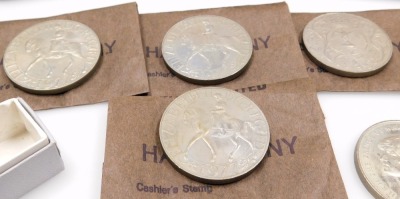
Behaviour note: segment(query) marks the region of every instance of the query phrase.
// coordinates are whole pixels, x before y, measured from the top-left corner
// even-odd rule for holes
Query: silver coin
[[[218,16],[201,15],[187,18],[179,22],[170,28],[164,37],[162,44],[162,51],[163,57],[168,67],[179,77],[187,81],[200,84],[215,84],[224,82],[232,79],[236,77],[245,70],[246,66],[252,55],[253,46],[251,38],[245,29],[237,23],[229,19]]]
[[[160,123],[159,132],[161,144],[167,156],[179,171],[198,181],[213,184],[218,184],[229,183],[240,179],[244,177],[258,165],[264,157],[267,151],[270,139],[269,125],[263,113],[253,101],[243,95],[234,91],[222,88],[206,87],[189,91],[176,98],[166,109],[161,119]]]
[[[378,123],[368,128],[361,136],[357,144],[355,154],[355,162],[357,171],[361,179],[364,184],[374,197],[379,198],[391,199],[400,198],[400,121],[383,121],[385,122]]]
[[[7,75],[14,84],[25,91],[37,94],[54,94],[64,92],[77,86],[89,77],[94,70],[100,56],[101,51],[101,47],[99,39],[95,32],[87,26],[79,22],[67,20],[51,20],[36,24],[24,30],[13,39],[8,46],[5,52],[3,64]]]
[[[390,39],[386,32],[377,25],[371,21],[362,17],[350,14],[340,13],[331,13],[318,16],[309,22],[305,27],[303,31],[303,41],[308,53],[315,62],[328,71],[337,75],[351,77],[363,77],[375,74],[382,70],[389,61],[392,55],[393,47]]]

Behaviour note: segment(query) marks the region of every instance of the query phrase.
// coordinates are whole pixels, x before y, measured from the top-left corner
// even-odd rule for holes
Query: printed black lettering
[[[185,193],[189,192],[189,185],[183,185],[183,192]]]
[[[143,184],[141,183],[137,183],[136,187],[138,191],[143,191]]]
[[[161,164],[166,158],[167,160],[167,157],[164,152],[163,152],[160,159],[159,163]]]
[[[157,187],[154,185],[154,190],[152,189],[152,191],[157,193],[161,193],[161,190],[162,190],[161,187]],[[152,188],[152,187],[151,188]]]
[[[271,36],[267,36],[265,39],[265,40],[260,37],[257,39],[259,40],[263,43],[265,48],[268,48],[268,44],[270,37]]]
[[[244,93],[248,91],[250,92],[254,91],[265,90],[267,86],[265,85],[267,84],[261,84],[263,85],[252,86],[244,88],[236,89],[234,90],[238,92]]]
[[[114,52],[113,51],[113,46],[115,45],[116,41],[117,40],[113,40],[112,44],[110,46],[108,43],[104,43],[104,45],[108,48],[108,52],[106,54]]]
[[[157,58],[159,57],[159,51],[158,46],[157,48],[156,46],[154,50],[150,50],[150,47],[146,46],[146,57],[150,57],[150,53],[154,53]]]
[[[400,50],[400,42],[397,44],[393,42],[392,43],[398,50],[399,52]],[[1,62],[0,64],[1,66]]]
[[[179,191],[178,187],[172,187],[171,185],[172,189],[172,193],[178,193],[178,189]]]
[[[265,90],[266,88],[266,84],[261,84],[263,85],[257,85],[257,90]]]
[[[162,188],[162,193],[165,194],[169,194],[169,188]]]
[[[148,151],[147,150],[147,145],[145,144],[143,144],[143,161],[147,161],[147,156],[148,154],[153,155],[153,160],[156,164],[157,162],[157,146],[154,145],[153,147],[153,151],[152,152]]]
[[[2,90],[6,90],[11,88],[11,85],[9,84],[2,84],[4,85],[0,85],[0,92]]]
[[[161,191],[164,195],[165,194],[169,193],[169,189],[165,188],[162,188]]]
[[[258,37],[257,39],[253,39],[253,50],[259,50],[260,48],[258,41],[262,41],[260,42],[265,46],[263,47],[267,49],[269,47],[268,43],[270,38],[269,34],[264,40],[262,37]]]
[[[285,138],[280,139],[287,145],[288,145],[291,154],[295,154],[294,145],[297,139],[297,136],[293,136],[292,139],[293,140],[289,143]]]
[[[306,70],[309,72],[313,73],[314,71],[315,73],[315,69],[312,67],[307,66]]]
[[[171,189],[173,190],[173,193],[177,193],[178,192],[177,187],[172,186],[170,187],[164,187],[160,185],[146,185],[142,183],[137,183],[136,187],[138,191],[143,192],[154,193],[165,194],[169,194]]]
[[[144,191],[147,192],[153,192],[153,191],[152,187],[144,186]]]
[[[326,70],[318,66],[317,67],[311,66],[307,66],[306,69],[306,71],[312,73],[316,72],[321,73],[327,72]]]
[[[248,90],[251,91],[257,91],[255,86],[252,86],[248,87]]]
[[[276,141],[277,147],[275,147],[271,142],[269,145],[269,150],[267,152],[268,157],[271,157],[271,149],[276,152],[277,155],[278,153],[278,156],[283,156],[283,151],[281,146],[280,141],[278,138]]]
[[[243,93],[247,90],[244,88],[240,88],[242,89],[235,89],[236,92],[240,92]]]
[[[210,185],[201,185],[197,186],[187,185],[183,185],[182,188],[184,193],[187,193],[192,192],[190,193],[197,192],[202,192],[211,193],[212,191],[212,186]]]
[[[257,39],[253,39],[253,50],[259,50],[259,47]]]
[[[148,77],[163,77],[167,78],[171,77],[175,77],[175,75],[169,72],[149,72],[147,73]]]

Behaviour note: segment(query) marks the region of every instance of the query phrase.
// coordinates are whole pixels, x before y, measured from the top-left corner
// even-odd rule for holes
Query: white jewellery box
[[[60,172],[65,168],[55,141],[49,132],[32,110],[22,98],[13,98],[0,103],[0,199],[11,199],[18,198]]]

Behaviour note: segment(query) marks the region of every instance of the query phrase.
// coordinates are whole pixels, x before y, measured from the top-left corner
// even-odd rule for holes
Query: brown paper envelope
[[[50,108],[88,104],[106,101],[113,97],[135,95],[148,92],[149,90],[142,44],[139,22],[136,2],[123,5],[93,10],[40,19],[16,21],[4,22],[0,22],[0,101],[18,96],[23,98],[31,105],[33,109],[46,109]],[[2,63],[2,57],[9,42],[18,34],[25,29],[34,24],[51,19],[67,19],[77,21],[85,24],[95,31],[99,38],[102,45],[102,54],[100,63],[92,76],[81,85],[63,94],[55,95],[37,95],[29,94],[13,86],[5,74]]]
[[[199,10],[179,12],[148,14],[140,15],[146,63],[150,85],[150,92],[152,96],[175,96],[199,86],[186,82],[173,75],[167,68],[162,57],[161,48],[161,44],[164,36],[171,27],[178,22],[188,17],[199,15],[216,15],[225,17],[235,21],[245,28],[253,40],[253,54],[251,63],[245,72],[235,79],[231,81],[218,85],[224,87],[232,89],[239,89],[243,87],[247,87],[265,85],[308,77],[299,48],[295,31],[287,5],[283,3],[265,5],[234,7]]]
[[[315,92],[282,93],[265,90],[247,94],[263,111],[270,125],[271,139],[269,151],[264,159],[252,173],[240,181],[225,185],[207,185],[191,180],[174,169],[163,152],[159,139],[158,128],[161,117],[165,109],[173,99],[172,97],[144,97],[138,96],[117,98],[110,101],[109,108],[105,158],[103,170],[102,190],[101,199],[116,198],[240,198],[347,198],[325,125],[324,120]]]
[[[381,11],[373,11],[352,13],[366,18],[372,21],[385,30],[391,39],[393,44],[393,54],[391,60],[381,72],[372,76],[363,78],[350,78],[338,76],[325,71],[311,61],[305,51],[304,46],[302,49],[307,71],[309,75],[315,82],[317,87],[317,91],[396,91],[400,90],[400,43],[400,27],[395,23],[393,23],[393,19],[397,19],[400,18],[400,10],[383,10]],[[299,40],[301,42],[302,32],[306,24],[315,17],[320,15],[320,13],[297,13],[292,15],[293,22],[296,28]]]

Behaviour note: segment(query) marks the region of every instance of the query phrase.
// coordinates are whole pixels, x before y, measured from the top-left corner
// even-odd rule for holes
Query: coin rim
[[[37,23],[26,28],[15,36],[9,43],[4,53],[3,68],[8,79],[18,88],[29,93],[41,95],[46,95],[57,94],[61,93],[66,92],[80,85],[86,81],[91,77],[94,72],[99,66],[102,61],[100,58],[102,53],[101,43],[99,38],[95,31],[87,25],[77,21],[64,19],[57,19],[53,20],[49,20]],[[64,22],[71,23],[75,23],[80,25],[84,27],[91,32],[97,41],[99,50],[96,56],[97,60],[94,66],[85,75],[73,82],[67,85],[60,87],[52,89],[38,89],[28,88],[21,85],[11,77],[6,67],[9,67],[5,63],[6,55],[9,51],[10,45],[23,34],[35,28],[44,24],[58,23],[62,23]]]
[[[268,121],[263,112],[257,104],[252,100],[246,96],[233,90],[221,87],[202,87],[200,88],[192,89],[180,95],[173,100],[169,104],[165,109],[159,123],[159,139],[164,152],[167,158],[173,167],[179,172],[189,177],[190,178],[200,182],[211,184],[225,184],[234,182],[244,178],[252,173],[260,164],[264,160],[267,153],[269,144],[271,139],[271,134],[269,125]],[[249,169],[243,173],[234,175],[233,177],[221,179],[213,178],[206,178],[202,176],[199,176],[195,174],[185,170],[185,169],[180,167],[180,166],[170,159],[168,152],[164,147],[163,140],[161,139],[162,123],[165,119],[167,110],[177,101],[181,98],[193,92],[201,90],[207,90],[205,89],[212,90],[223,90],[223,92],[227,91],[228,92],[232,92],[243,98],[248,100],[251,103],[261,112],[267,126],[268,137],[266,141],[267,144],[261,158]]]
[[[180,73],[173,68],[168,64],[167,60],[163,59],[166,66],[173,74],[180,78],[184,80],[195,84],[206,85],[211,85],[220,84],[234,79],[241,75],[249,66],[251,62],[251,59],[253,55],[253,47],[252,40],[250,35],[247,31],[242,25],[235,21],[226,17],[215,15],[197,15],[195,16],[188,17],[179,21],[169,28],[165,34],[161,46],[161,51],[163,55],[166,50],[164,50],[165,44],[165,39],[168,34],[184,21],[187,21],[201,17],[218,18],[229,21],[236,25],[243,30],[244,34],[247,36],[249,44],[249,51],[248,56],[243,58],[246,62],[245,66],[238,67],[239,69],[232,72],[224,75],[219,78],[210,79],[196,78],[186,76]]]
[[[393,55],[393,47],[389,49],[390,53],[389,52],[390,55],[387,60],[386,60],[380,65],[373,70],[369,70],[364,72],[358,72],[342,70],[339,69],[329,65],[330,64],[323,61],[325,60],[320,60],[316,58],[317,57],[313,55],[313,53],[309,51],[309,47],[305,41],[307,41],[303,38],[306,37],[305,30],[309,27],[311,23],[321,18],[325,17],[329,15],[344,15],[358,18],[359,19],[367,21],[373,25],[375,25],[387,38],[389,44],[391,44],[391,40],[389,36],[385,30],[369,19],[355,14],[343,13],[325,13],[327,14],[322,14],[316,17],[315,17],[307,23],[302,32],[302,36],[301,38],[303,42],[305,49],[305,51],[308,56],[311,60],[312,61],[330,73],[345,77],[366,77],[374,75],[378,73],[384,69],[386,65],[387,66],[391,59]]]

